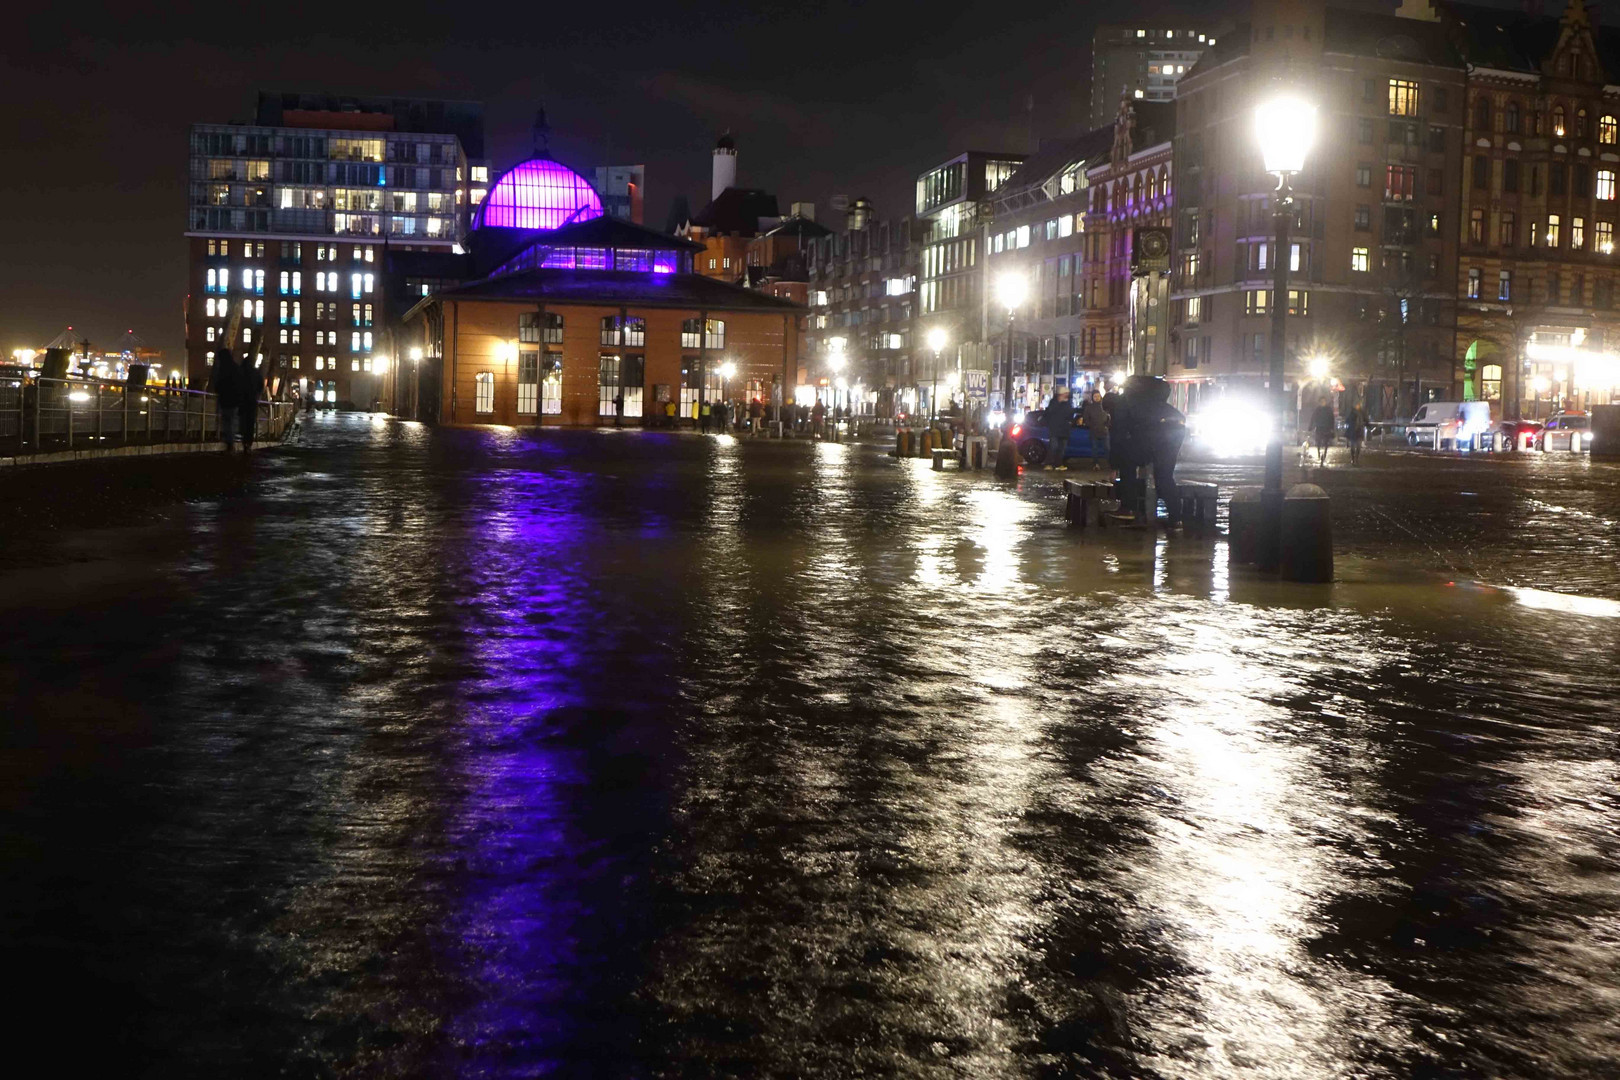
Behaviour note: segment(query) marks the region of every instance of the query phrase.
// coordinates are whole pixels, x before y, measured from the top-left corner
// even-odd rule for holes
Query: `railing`
[[[26,374],[0,373],[0,455],[6,456],[151,445],[210,442],[219,439],[218,408],[214,394],[166,386],[134,385],[88,379],[46,379]],[[291,402],[261,401],[257,407],[256,440],[280,439],[295,412]]]

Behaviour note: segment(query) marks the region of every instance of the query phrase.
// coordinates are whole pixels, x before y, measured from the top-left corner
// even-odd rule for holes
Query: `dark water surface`
[[[321,417],[235,489],[117,539],[140,557],[90,559],[5,577],[0,937],[20,1030],[52,1031],[61,1066],[84,1059],[126,1076],[633,1076],[1594,1077],[1620,1074],[1619,470],[1577,462],[1459,463],[1390,455],[1323,480],[1339,496],[1341,582],[1321,588],[1268,584],[1227,563],[1224,543],[1066,532],[1040,478],[1016,492],[856,446],[755,443],[647,433],[440,432],[356,417]]]

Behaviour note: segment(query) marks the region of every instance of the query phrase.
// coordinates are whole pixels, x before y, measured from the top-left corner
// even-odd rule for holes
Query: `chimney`
[[[857,231],[865,228],[873,217],[873,206],[870,200],[864,197],[858,197],[849,203],[846,213],[846,228],[851,231]]]
[[[711,200],[717,199],[727,189],[736,185],[736,162],[737,154],[735,142],[728,130],[718,139],[713,154]]]
[[[790,216],[812,222],[816,221],[815,203],[805,202],[795,202],[790,205]]]

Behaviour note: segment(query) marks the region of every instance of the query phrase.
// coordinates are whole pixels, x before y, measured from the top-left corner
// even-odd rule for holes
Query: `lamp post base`
[[[995,474],[998,479],[1016,479],[1018,472],[1018,457],[1016,447],[1009,433],[1004,430],[998,445],[995,469]]]

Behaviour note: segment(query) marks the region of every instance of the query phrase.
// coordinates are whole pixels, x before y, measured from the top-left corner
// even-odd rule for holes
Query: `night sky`
[[[695,210],[708,200],[709,153],[720,130],[733,129],[739,146],[739,183],[771,189],[782,203],[813,201],[827,223],[832,195],[869,195],[884,215],[905,213],[916,172],[963,149],[1028,149],[1027,100],[1033,97],[1033,134],[1050,139],[1084,127],[1092,30],[1097,22],[1142,17],[1146,5],[1117,1],[1005,7],[906,3],[621,3],[612,5],[536,3],[504,17],[501,4],[334,6],[287,3],[243,9],[219,4],[120,5],[98,15],[87,5],[36,5],[0,61],[12,159],[3,171],[7,225],[0,271],[0,349],[40,345],[71,323],[96,345],[111,345],[127,327],[175,360],[182,354],[186,135],[192,122],[250,120],[258,88],[483,100],[489,149],[497,170],[528,154],[533,110],[543,102],[552,125],[552,154],[572,166],[640,162],[648,166],[647,224],[662,228],[673,195],[686,194]],[[1157,9],[1214,23],[1237,6],[1205,2]]]

